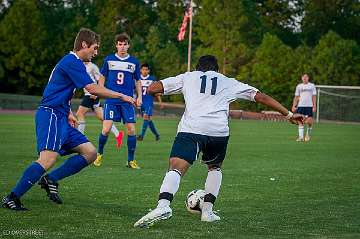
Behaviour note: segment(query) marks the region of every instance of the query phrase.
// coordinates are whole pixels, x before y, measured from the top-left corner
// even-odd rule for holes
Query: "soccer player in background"
[[[73,115],[70,108],[70,102],[76,89],[85,88],[90,94],[102,97],[120,99],[131,104],[136,103],[133,98],[120,93],[109,90],[94,83],[86,71],[83,61],[90,61],[93,56],[97,54],[100,38],[96,33],[88,29],[83,28],[78,33],[74,42],[74,50],[62,58],[54,68],[50,76],[41,101],[35,116],[37,147],[39,159],[29,165],[16,185],[12,190],[10,194],[3,198],[2,207],[14,210],[26,210],[19,199],[38,181],[42,189],[46,190],[49,199],[61,205],[62,201],[58,193],[58,181],[77,173],[90,164],[96,159],[96,148],[90,143],[86,137],[75,128],[76,119]],[[73,153],[77,153],[70,157],[60,166],[49,173],[42,177],[42,175],[54,165],[59,155],[66,155]]]
[[[278,102],[269,96],[259,92],[256,88],[227,77],[219,73],[217,59],[213,56],[207,55],[201,57],[198,62],[195,71],[185,73],[174,77],[170,77],[152,84],[148,89],[149,94],[163,93],[166,95],[183,93],[185,101],[185,111],[178,126],[178,131],[171,150],[169,162],[169,169],[164,178],[160,190],[157,207],[144,216],[133,225],[136,227],[147,227],[160,220],[169,219],[172,215],[172,210],[170,204],[179,187],[181,178],[197,158],[199,153],[202,152],[202,161],[208,165],[208,173],[205,185],[205,194],[201,217],[201,221],[211,222],[220,220],[220,217],[213,212],[213,205],[218,196],[222,179],[221,165],[225,158],[229,135],[228,119],[229,111],[229,104],[237,99],[243,99],[260,103],[270,107],[284,115],[291,123],[298,123],[303,120],[303,116],[298,114],[294,114],[288,110]]]
[[[305,115],[305,119],[304,123],[299,123],[298,128],[298,136],[297,141],[301,142],[304,141],[309,141],[311,136],[312,131],[313,117],[313,113],[316,112],[316,88],[314,84],[309,82],[310,78],[308,74],[303,74],[301,78],[303,82],[296,86],[295,95],[293,100],[292,111],[301,114]],[[304,124],[307,124],[307,128],[305,138],[304,135]]]
[[[153,75],[150,75],[150,69],[149,65],[145,63],[146,64],[142,64],[140,69],[141,73],[140,78],[141,76],[142,92],[142,101],[141,111],[143,118],[143,124],[141,134],[136,138],[140,141],[142,141],[145,135],[147,128],[149,127],[152,133],[154,134],[156,141],[160,141],[160,136],[151,118],[152,117],[154,96],[151,95],[147,93],[147,89],[150,85],[152,83],[156,80]],[[155,96],[157,97],[158,102],[162,103],[160,95]]]
[[[95,115],[99,120],[103,121],[103,108],[101,107],[100,98],[96,96],[92,95],[84,88],[84,96],[80,104],[76,113],[76,116],[78,120],[78,130],[84,135],[86,125],[85,118],[86,113],[90,111],[90,110],[94,111]],[[91,62],[84,62],[87,72],[93,81],[94,83],[98,83],[101,74],[97,65]],[[115,125],[112,125],[111,131],[115,137],[117,142],[116,146],[119,148],[122,143],[123,131],[119,132]]]
[[[107,56],[100,71],[102,75],[99,80],[99,84],[103,86],[106,80],[106,87],[112,90],[132,97],[134,94],[134,88],[136,88],[137,97],[136,102],[137,107],[140,107],[142,103],[142,91],[140,77],[140,68],[139,61],[134,57],[128,54],[128,50],[130,46],[130,39],[128,35],[123,33],[116,35],[115,40],[116,52]],[[135,159],[136,139],[135,125],[136,119],[135,107],[131,104],[125,101],[118,99],[109,99],[111,98],[105,100],[104,109],[104,118],[102,131],[99,136],[98,155],[95,164],[100,166],[103,158],[104,148],[108,138],[108,135],[114,122],[124,122],[127,132],[127,138],[128,156],[127,167],[134,169],[140,169]]]

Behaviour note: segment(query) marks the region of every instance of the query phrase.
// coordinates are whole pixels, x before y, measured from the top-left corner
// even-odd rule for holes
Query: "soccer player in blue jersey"
[[[50,200],[61,205],[62,201],[58,193],[58,181],[69,176],[74,175],[93,162],[96,158],[96,148],[90,143],[86,137],[75,128],[76,119],[71,112],[70,106],[70,102],[76,89],[84,88],[93,95],[110,98],[116,98],[134,105],[135,100],[131,97],[107,89],[94,83],[86,71],[83,61],[90,61],[93,56],[96,55],[99,47],[99,35],[88,29],[83,28],[79,32],[76,37],[74,44],[74,50],[62,58],[55,67],[51,74],[35,117],[37,144],[37,150],[39,154],[39,158],[26,169],[17,184],[12,190],[10,194],[3,198],[2,207],[14,210],[26,210],[19,199],[38,181],[41,188],[45,190]],[[41,176],[54,165],[59,155],[66,155],[73,153],[77,153],[70,157],[60,166],[44,176]]]
[[[128,50],[130,46],[130,37],[125,33],[116,35],[115,40],[116,52],[109,55],[105,58],[101,71],[102,76],[99,80],[99,84],[102,85],[106,84],[106,87],[117,92],[130,96],[134,96],[134,87],[136,90],[137,96],[136,103],[137,107],[140,107],[142,103],[142,91],[140,77],[140,66],[138,60],[134,57],[128,54]],[[135,126],[136,120],[135,107],[127,102],[120,99],[109,99],[111,98],[105,100],[104,109],[104,118],[102,131],[99,137],[98,156],[94,163],[96,166],[100,166],[103,158],[104,147],[107,141],[109,133],[114,122],[124,122],[127,132],[127,138],[128,156],[127,167],[135,169],[140,169],[135,159],[136,139]]]
[[[142,95],[142,102],[141,111],[144,120],[141,134],[136,138],[140,141],[142,141],[145,135],[147,128],[150,127],[150,129],[155,136],[156,141],[160,141],[160,136],[152,120],[151,119],[152,116],[154,96],[151,95],[147,93],[147,88],[156,80],[154,76],[150,75],[150,69],[149,65],[145,63],[146,64],[142,64],[140,69],[141,73]],[[162,103],[160,95],[155,96],[157,97],[158,102]]]

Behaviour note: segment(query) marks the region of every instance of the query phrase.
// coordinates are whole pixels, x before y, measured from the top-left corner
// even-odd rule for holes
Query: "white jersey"
[[[313,105],[312,96],[316,95],[316,88],[314,84],[313,83],[309,83],[305,84],[301,83],[302,84],[298,84],[295,91],[295,96],[300,96],[298,105],[296,106],[301,107],[313,107]]]
[[[244,99],[255,102],[254,98],[258,90],[253,87],[238,81],[233,78],[229,78],[217,72],[213,71],[202,72],[200,71],[194,71],[181,74],[175,77],[170,77],[161,81],[163,85],[165,95],[180,93],[184,94],[185,104],[185,111],[178,126],[178,132],[184,132],[212,136],[229,136],[228,115],[229,117],[229,104],[237,99]]]
[[[100,79],[101,74],[97,65],[91,62],[85,64],[86,70],[89,75],[93,81],[94,83],[98,83],[99,77]],[[84,87],[84,91],[85,95],[91,95]]]

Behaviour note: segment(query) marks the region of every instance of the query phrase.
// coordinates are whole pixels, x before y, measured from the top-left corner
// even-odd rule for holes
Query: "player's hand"
[[[139,109],[141,107],[142,103],[142,99],[141,98],[137,98],[136,101],[136,105]]]
[[[120,99],[125,102],[127,102],[135,106],[136,106],[135,101],[136,100],[132,97],[126,95],[122,95],[122,97]]]
[[[76,118],[73,114],[69,114],[68,119],[68,123],[69,123],[71,127],[77,128],[78,124],[78,122]]]
[[[160,103],[160,109],[164,109],[165,107],[163,103]]]
[[[316,112],[316,106],[313,106],[312,109],[313,113]]]
[[[297,109],[297,107],[295,106],[292,107],[292,112],[295,113]]]
[[[94,95],[90,95],[90,98],[93,99],[97,99],[98,97]]]
[[[290,123],[295,124],[304,123],[305,118],[304,115],[300,114],[293,114],[293,115],[289,120]]]

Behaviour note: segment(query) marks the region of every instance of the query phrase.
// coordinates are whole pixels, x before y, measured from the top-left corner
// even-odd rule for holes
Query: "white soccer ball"
[[[204,201],[205,191],[200,189],[195,189],[188,194],[186,198],[185,203],[187,210],[191,213],[200,214],[201,212]]]

